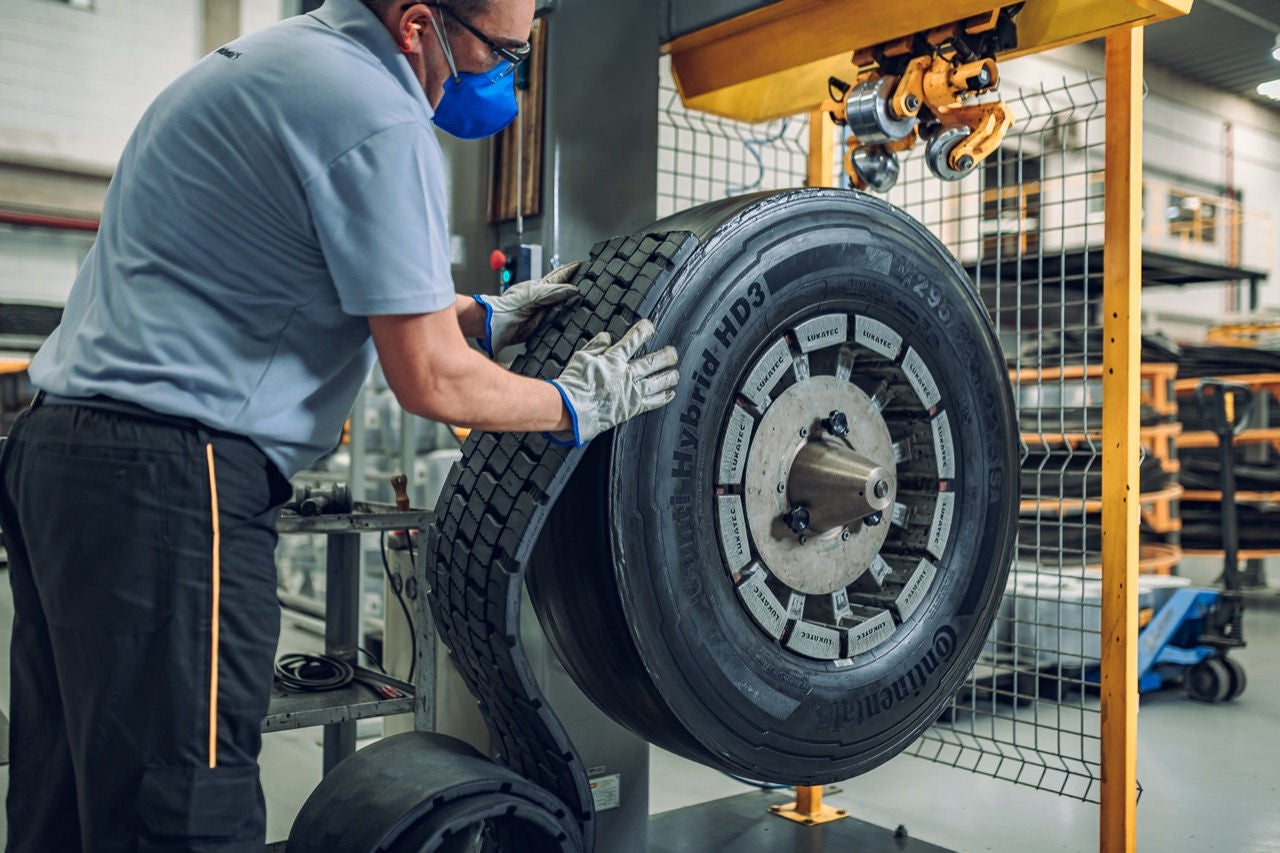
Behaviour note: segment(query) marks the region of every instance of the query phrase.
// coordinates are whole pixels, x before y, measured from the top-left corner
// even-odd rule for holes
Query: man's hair
[[[474,17],[482,14],[488,10],[493,0],[447,0],[447,2],[441,2],[440,5],[447,5],[454,11],[469,21]],[[362,0],[362,2],[380,18],[384,15],[389,8],[395,5],[404,5],[411,0]]]

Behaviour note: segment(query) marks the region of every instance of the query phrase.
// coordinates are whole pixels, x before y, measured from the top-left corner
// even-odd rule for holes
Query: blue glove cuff
[[[492,336],[492,328],[493,308],[482,296],[474,294],[472,298],[484,308],[486,313],[485,324],[485,338],[476,338],[477,342],[483,351],[492,359],[494,356]]]
[[[560,384],[553,380],[547,379],[548,383],[553,385],[559,393],[564,404],[570,416],[573,436],[573,441],[568,441],[557,438],[549,432],[542,432],[548,441],[557,446],[581,447],[585,444],[580,437],[578,415],[569,398]]]

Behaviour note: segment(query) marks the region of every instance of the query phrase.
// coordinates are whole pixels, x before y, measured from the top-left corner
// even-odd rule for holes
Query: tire
[[[58,307],[30,304],[26,303],[0,302],[0,334],[46,337],[54,331],[61,321],[63,309]]]
[[[626,423],[592,446],[556,504],[531,562],[530,591],[545,630],[573,679],[605,712],[659,746],[728,772],[784,784],[813,785],[849,778],[889,760],[935,721],[974,663],[993,620],[1015,547],[1018,500],[1017,427],[1005,365],[985,311],[959,265],[921,225],[883,201],[855,192],[812,189],[717,202],[658,223],[646,232],[691,231],[699,241],[650,312],[659,332],[652,346],[675,345],[681,353],[682,381],[669,408]],[[789,417],[807,431],[801,445],[838,440],[825,418],[831,399],[858,412],[848,442],[877,464],[894,467],[893,511],[814,533],[810,541],[779,532],[759,472],[790,478]],[[789,502],[795,482],[787,478],[777,489]],[[846,502],[814,501],[843,512]]]
[[[1020,479],[1022,497],[1053,501],[1086,497],[1096,499],[1101,493],[1101,455],[1055,454],[1031,454],[1023,461]],[[1170,475],[1164,470],[1161,460],[1149,451],[1142,460],[1139,470],[1139,486],[1141,493],[1146,494],[1166,488],[1170,482]]]

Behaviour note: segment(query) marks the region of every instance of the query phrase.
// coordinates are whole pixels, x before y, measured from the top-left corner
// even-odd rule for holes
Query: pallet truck
[[[1150,691],[1180,679],[1190,699],[1211,703],[1235,699],[1244,692],[1247,682],[1243,666],[1228,652],[1244,647],[1241,578],[1238,568],[1239,530],[1235,502],[1236,493],[1233,440],[1247,425],[1255,403],[1252,390],[1244,385],[1207,377],[1197,384],[1196,399],[1201,415],[1217,436],[1220,463],[1222,530],[1224,561],[1221,590],[1189,587],[1176,591],[1139,635],[1138,666],[1140,692]]]

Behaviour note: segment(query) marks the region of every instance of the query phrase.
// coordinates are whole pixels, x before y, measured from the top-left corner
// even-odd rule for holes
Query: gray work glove
[[[572,422],[572,430],[548,434],[554,442],[580,447],[596,436],[637,415],[664,406],[674,398],[679,375],[675,368],[678,358],[675,348],[670,346],[641,357],[634,357],[655,332],[652,322],[646,319],[638,322],[614,345],[608,333],[597,334],[580,350],[574,353],[558,378],[549,381],[559,390]]]
[[[490,358],[508,346],[524,342],[536,329],[546,308],[577,295],[579,291],[570,281],[580,266],[580,261],[560,267],[541,279],[517,283],[499,296],[472,296],[486,311],[486,337],[476,340]]]

